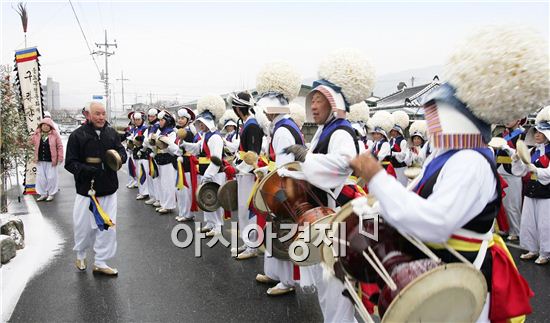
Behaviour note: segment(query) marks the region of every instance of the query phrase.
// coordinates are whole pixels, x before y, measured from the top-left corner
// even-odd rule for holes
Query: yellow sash
[[[198,163],[201,164],[209,164],[210,162],[210,158],[206,157],[199,157],[198,159]]]
[[[510,156],[497,156],[496,161],[497,163],[502,164],[511,164],[512,162],[512,160]]]

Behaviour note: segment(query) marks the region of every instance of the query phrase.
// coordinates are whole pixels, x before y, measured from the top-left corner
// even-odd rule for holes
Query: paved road
[[[117,220],[118,250],[116,259],[111,263],[121,271],[118,278],[95,278],[91,271],[79,272],[74,266],[72,227],[72,212],[75,195],[72,176],[64,170],[60,170],[60,192],[52,203],[39,202],[43,215],[53,221],[66,239],[61,252],[47,268],[28,283],[11,318],[13,322],[125,321],[164,322],[184,321],[191,322],[234,322],[285,321],[314,322],[322,321],[322,316],[315,295],[296,294],[275,298],[266,296],[267,287],[254,282],[255,275],[263,269],[263,259],[248,260],[244,262],[231,259],[229,250],[218,245],[212,249],[207,248],[203,240],[203,258],[195,258],[193,248],[181,249],[172,244],[170,234],[176,222],[172,216],[158,216],[153,208],[135,200],[136,190],[127,190],[122,184],[126,184],[126,177],[120,171],[121,187],[118,194],[119,209]],[[88,264],[93,259],[88,255]]]
[[[73,264],[74,260],[72,230],[72,212],[74,197],[73,179],[66,171],[60,170],[60,183],[61,191],[53,203],[38,203],[44,216],[52,220],[59,229],[66,240],[60,253],[47,268],[28,283],[11,318],[13,322],[121,321],[168,322],[178,321],[199,322],[248,322],[268,321],[317,322],[323,320],[314,295],[299,294],[275,298],[265,296],[266,287],[256,283],[253,278],[263,267],[263,260],[258,259],[241,262],[230,259],[229,250],[218,245],[212,250],[204,246],[203,258],[194,258],[192,249],[180,249],[171,244],[170,233],[175,224],[172,216],[157,216],[152,208],[134,200],[136,191],[120,188],[118,196],[118,254],[112,264],[120,270],[119,278],[95,278],[90,271],[78,273]],[[517,261],[520,270],[528,280],[536,294],[533,303],[535,313],[528,319],[532,322],[544,322],[550,315],[550,265],[541,267],[530,263]],[[511,248],[514,258],[519,259],[519,250]],[[124,174],[120,173],[121,183],[126,183]]]

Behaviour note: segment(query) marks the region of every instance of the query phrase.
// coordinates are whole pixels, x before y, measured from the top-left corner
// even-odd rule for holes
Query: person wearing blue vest
[[[157,117],[158,110],[154,108],[150,108],[147,113],[147,116],[149,125],[144,134],[144,138],[142,150],[144,156],[148,159],[146,171],[146,182],[148,186],[149,199],[145,201],[145,204],[150,205],[160,206],[160,202],[158,202],[158,196],[156,190],[156,183],[153,181],[159,176],[155,172],[155,168],[158,172],[158,168],[155,163],[153,156],[154,152],[153,151],[157,148],[151,144],[151,138],[155,136],[159,126],[159,121]]]
[[[162,110],[158,115],[160,128],[157,131],[158,138],[157,140],[165,145],[164,148],[159,147],[155,156],[155,162],[157,163],[159,172],[159,185],[157,186],[160,206],[155,209],[160,214],[166,214],[172,212],[176,207],[176,189],[174,184],[174,180],[176,177],[176,171],[173,166],[176,159],[179,148],[176,144],[175,119],[168,111]]]
[[[526,164],[518,158],[517,154],[512,155],[512,173],[521,176],[529,175],[529,179],[524,189],[524,196],[522,214],[522,220],[520,228],[520,246],[528,251],[520,256],[522,260],[531,260],[536,258],[535,263],[539,265],[544,265],[550,262],[550,106],[547,106],[539,112],[536,118],[534,127],[527,132],[525,143],[533,146],[530,151],[531,159],[531,164]]]
[[[260,92],[257,107],[262,109],[270,122],[269,134],[270,140],[267,151],[268,165],[256,170],[256,172],[261,177],[270,170],[274,171],[284,165],[295,161],[293,154],[286,153],[285,149],[293,145],[305,146],[304,138],[298,126],[290,117],[290,109],[289,102],[298,96],[301,85],[301,77],[292,66],[284,62],[267,64],[260,72],[258,76],[257,90]],[[267,290],[267,294],[271,296],[283,295],[294,291],[296,282],[293,263],[288,260],[282,260],[272,256],[271,250],[266,250],[264,254],[264,274],[258,274],[255,280],[261,283],[272,284],[277,284]]]
[[[393,125],[389,133],[390,139],[389,144],[391,151],[390,161],[395,171],[397,180],[404,186],[408,184],[408,179],[405,175],[406,164],[405,161],[409,154],[408,143],[404,136],[406,128],[409,126],[409,115],[403,111],[399,110],[392,113]]]
[[[261,127],[256,118],[254,108],[255,103],[251,94],[247,92],[231,93],[230,100],[232,108],[239,119],[238,123],[243,123],[242,127],[238,130],[239,145],[236,152],[235,167],[237,171],[236,177],[237,183],[238,213],[238,226],[241,238],[246,243],[245,237],[243,235],[247,226],[257,224],[257,217],[250,208],[248,202],[254,185],[255,179],[253,171],[253,166],[244,162],[243,157],[246,152],[253,152],[259,155],[261,151],[262,138],[264,134]],[[237,254],[236,260],[243,260],[257,257],[258,253],[257,248],[250,247],[245,243],[232,252]],[[256,232],[252,231],[250,235],[250,240],[253,241],[257,238]]]
[[[192,221],[194,218],[194,210],[192,210],[193,192],[193,187],[194,185],[196,190],[196,179],[193,179],[192,175],[196,175],[196,167],[194,171],[192,171],[191,155],[187,153],[181,144],[183,142],[194,142],[195,132],[194,127],[191,127],[191,123],[195,121],[195,114],[189,107],[183,107],[177,110],[177,114],[178,118],[176,128],[178,128],[177,133],[176,143],[180,148],[177,153],[179,156],[176,161],[175,168],[177,172],[176,189],[176,197],[178,208],[178,216],[175,217],[175,221],[182,222]],[[180,181],[179,176],[184,176],[181,180],[182,185],[179,185]]]
[[[369,119],[369,108],[367,104],[363,101],[350,107],[350,112],[347,116],[347,118],[351,123],[356,133],[360,153],[364,153],[368,149],[367,136],[367,129],[366,124]]]
[[[137,180],[137,176],[135,171],[137,162],[133,158],[132,149],[128,145],[131,139],[136,128],[135,123],[133,116],[135,112],[131,111],[128,115],[128,118],[130,121],[124,135],[123,140],[125,140],[128,159],[127,161],[128,169],[128,183],[125,188],[132,189],[138,187]]]
[[[225,131],[224,142],[225,150],[228,155],[234,155],[236,151],[238,151],[240,141],[237,130],[238,126],[237,125],[239,118],[233,110],[226,110],[223,116],[220,121],[221,128]]]
[[[142,200],[148,197],[149,194],[148,189],[148,185],[146,181],[146,175],[148,167],[147,156],[141,151],[144,139],[144,134],[148,127],[145,124],[145,114],[141,112],[135,112],[132,116],[135,125],[132,132],[131,136],[128,140],[132,140],[134,144],[134,148],[132,150],[132,155],[135,162],[135,173],[137,180],[138,189],[138,193],[135,200]]]
[[[385,167],[390,164],[391,148],[389,142],[389,133],[393,125],[393,121],[391,114],[385,111],[377,111],[371,118],[368,123],[371,129],[372,139],[373,140],[372,144],[369,148],[370,152],[380,161],[384,163]]]
[[[453,53],[446,66],[445,74],[448,81],[429,94],[424,105],[430,141],[433,151],[426,161],[420,175],[406,188],[384,172],[377,160],[366,154],[360,156],[350,163],[357,174],[367,181],[369,191],[379,200],[372,209],[362,200],[353,203],[362,207],[353,210],[360,214],[378,210],[386,223],[423,241],[445,263],[461,262],[453,251],[457,252],[483,274],[487,283],[488,295],[480,311],[472,311],[469,315],[481,322],[502,321],[526,315],[532,312],[529,300],[533,295],[527,283],[519,273],[501,237],[492,231],[501,203],[502,191],[492,151],[487,146],[491,138],[491,124],[503,124],[534,112],[548,100],[548,58],[545,49],[547,42],[527,27],[494,26],[482,28]],[[450,300],[441,302],[441,307],[452,309],[456,304]],[[463,308],[467,312],[475,307]]]
[[[515,241],[519,240],[519,236],[521,219],[522,195],[522,180],[520,176],[517,176],[512,173],[512,161],[511,157],[515,152],[516,144],[519,139],[524,139],[525,135],[525,129],[521,126],[526,120],[527,118],[515,120],[505,125],[505,129],[496,136],[502,138],[507,142],[499,149],[495,149],[495,154],[498,172],[506,182],[508,186],[504,190],[506,194],[503,200],[503,204],[507,217],[509,223],[509,227],[507,240],[511,241]]]
[[[407,158],[405,162],[410,167],[422,167],[423,164],[426,158],[427,134],[427,124],[425,120],[415,120],[411,125],[409,130],[410,136],[409,153]]]
[[[225,108],[225,102],[219,95],[208,95],[199,99],[197,103],[197,115],[195,123],[199,132],[201,132],[201,139],[196,143],[181,142],[181,144],[186,151],[199,157],[199,180],[201,183],[210,182],[215,182],[221,186],[225,181],[225,174],[221,166],[211,162],[211,158],[215,157],[221,161],[223,157],[223,151],[224,145],[222,136],[217,130],[217,123],[223,115]],[[222,209],[221,207],[212,212],[204,211],[204,218],[205,224],[200,231],[206,234],[207,237],[212,237],[221,234],[223,224]]]
[[[303,161],[302,168],[303,175],[313,187],[317,199],[326,206],[336,210],[359,195],[355,181],[351,178],[352,170],[346,168],[349,161],[358,155],[359,149],[355,132],[350,122],[344,118],[351,105],[364,101],[370,95],[374,85],[374,71],[369,62],[360,51],[351,50],[338,50],[330,54],[321,63],[318,75],[320,79],[313,83],[312,91],[306,96],[306,120],[316,122],[318,128],[311,141],[309,152],[300,146],[291,146],[285,151],[293,153],[296,159]],[[326,269],[319,265],[300,266],[300,286],[315,286],[319,302],[325,322],[355,322],[354,307],[350,299],[343,295],[344,285],[335,276],[322,274]]]

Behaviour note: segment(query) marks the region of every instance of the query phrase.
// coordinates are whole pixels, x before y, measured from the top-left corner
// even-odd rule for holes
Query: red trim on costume
[[[356,189],[355,185],[344,185],[341,190],[340,194],[350,199],[354,199],[362,196],[362,194]]]
[[[532,313],[532,308],[529,301],[534,295],[527,282],[519,273],[506,251],[496,244],[490,248],[493,262],[492,267],[492,283],[490,311],[489,317],[491,322],[505,322],[511,318]]]
[[[191,181],[192,197],[192,201],[190,211],[192,212],[196,212],[199,210],[196,198],[197,185],[198,169],[198,161],[197,157],[192,155],[193,156],[189,156],[190,166],[190,177]]]
[[[550,163],[550,161],[547,155],[543,155],[538,159],[540,160],[538,160],[543,168],[548,168],[548,167]]]
[[[390,162],[389,164],[385,166],[386,171],[387,173],[395,178],[397,178],[395,170],[392,164]]]
[[[498,213],[496,218],[499,230],[504,232],[508,232],[510,228],[506,212],[503,204],[502,202]],[[502,197],[502,201],[506,195],[505,190],[503,190],[509,186],[508,184],[501,175],[499,175],[499,179],[501,184],[502,190],[501,199]]]
[[[277,160],[275,159],[276,157],[275,153],[272,143],[270,143],[269,148],[269,157],[271,161],[275,162]]]
[[[395,152],[401,152],[401,148],[397,143],[397,142],[393,144],[392,150]]]
[[[293,280],[298,281],[300,280],[300,267],[294,264],[293,265]]]
[[[360,286],[362,294],[362,301],[366,308],[369,313],[369,314],[373,314],[374,312],[375,303],[371,302],[370,298],[374,295],[380,294],[380,289],[376,283],[368,283],[360,282]]]

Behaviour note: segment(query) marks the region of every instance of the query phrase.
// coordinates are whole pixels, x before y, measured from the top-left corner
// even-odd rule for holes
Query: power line
[[[89,43],[85,34],[82,27],[76,12],[72,3],[71,0],[69,0],[69,2],[71,6],[73,12],[82,34],[83,37],[85,41],[87,47],[98,72],[98,74],[101,74],[101,72],[96,61],[92,51],[89,45]]]

